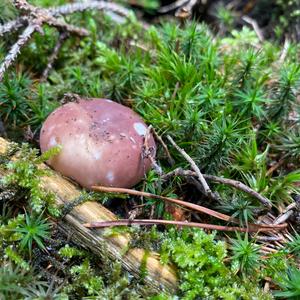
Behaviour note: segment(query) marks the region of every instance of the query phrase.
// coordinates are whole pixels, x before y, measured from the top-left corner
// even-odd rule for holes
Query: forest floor
[[[87,1],[72,5],[67,0],[5,0],[0,3],[0,138],[0,230],[0,299],[297,299],[300,295],[300,233],[300,129],[299,122],[300,86],[299,42],[300,34],[300,1],[160,1],[151,0],[120,2]],[[99,192],[80,189],[82,196],[68,207],[56,204],[56,194],[44,188],[43,178],[52,175],[38,166],[57,154],[57,148],[41,155],[39,148],[39,136],[42,125],[51,112],[66,102],[78,97],[111,99],[136,111],[152,129],[157,145],[157,154],[152,159],[152,168],[132,190],[103,189]],[[131,272],[123,261],[85,247],[59,226],[68,212],[87,201],[96,201],[126,222],[115,222],[113,227],[105,225],[105,236],[131,236],[131,241],[122,255],[135,248],[142,248],[148,253],[156,252],[160,263],[176,269],[178,288],[175,292],[162,287],[160,293],[148,283],[147,263],[141,261],[139,272]],[[145,226],[138,219],[148,220],[157,225]],[[169,198],[179,200],[176,205],[170,203]],[[163,224],[164,219],[177,225]],[[4,151],[6,140],[11,143]]]

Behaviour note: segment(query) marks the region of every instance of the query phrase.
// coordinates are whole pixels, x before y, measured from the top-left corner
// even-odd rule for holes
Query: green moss
[[[39,167],[40,163],[47,161],[51,157],[59,153],[61,147],[54,147],[40,156],[38,156],[38,149],[32,149],[29,145],[24,143],[21,146],[17,154],[16,160],[10,161],[3,166],[10,173],[1,179],[1,183],[6,187],[12,186],[24,189],[27,193],[27,197],[29,201],[29,204],[33,211],[40,213],[44,207],[47,207],[48,211],[55,216],[59,216],[59,211],[54,204],[54,195],[51,193],[44,190],[41,186],[41,177],[46,175],[49,171]]]
[[[294,184],[299,181],[298,138],[299,125],[289,118],[300,109],[295,96],[300,84],[298,46],[292,43],[288,46],[284,64],[277,66],[282,50],[277,43],[259,41],[255,32],[248,28],[234,29],[231,12],[221,7],[217,14],[226,27],[226,36],[215,36],[207,25],[195,22],[183,22],[180,27],[175,21],[164,21],[146,30],[133,15],[123,24],[116,24],[108,17],[98,12],[76,13],[65,18],[68,22],[87,28],[91,33],[88,37],[80,39],[70,37],[65,41],[47,81],[43,83],[38,82],[58,38],[57,30],[44,26],[45,35],[36,33],[16,61],[18,73],[12,67],[0,85],[0,116],[4,121],[10,137],[20,136],[25,126],[29,125],[36,134],[48,114],[55,109],[65,93],[77,93],[86,97],[102,97],[109,98],[133,108],[163,137],[168,133],[198,163],[203,172],[231,178],[241,181],[272,200],[277,207],[291,203],[293,193],[299,193],[299,188]],[[189,299],[200,297],[231,299],[250,299],[256,293],[259,300],[272,297],[261,292],[263,275],[255,277],[252,283],[243,280],[250,270],[245,270],[245,254],[253,240],[237,239],[234,247],[227,250],[223,235],[207,234],[198,230],[167,230],[161,235],[161,229],[143,230],[135,227],[125,230],[134,236],[130,247],[143,247],[148,250],[161,250],[163,262],[172,261],[177,265],[181,281],[179,297]],[[1,253],[23,268],[28,268],[28,258],[19,247],[20,233],[14,230],[22,225],[24,216],[18,204],[26,198],[25,208],[33,219],[45,210],[58,217],[59,209],[53,204],[54,196],[41,188],[41,176],[46,175],[45,170],[38,169],[38,164],[56,153],[57,148],[41,157],[28,145],[22,145],[16,161],[9,162],[7,155],[0,158],[0,163],[11,173],[3,179],[1,189],[12,189],[19,197],[12,205],[6,200],[1,219]],[[70,279],[64,288],[66,294],[93,299],[126,297],[139,298],[138,287],[122,272],[119,264],[106,263],[105,272],[100,272],[87,252],[66,246],[60,252],[61,256],[73,265],[68,275]],[[202,198],[191,187],[183,184],[185,180],[177,177],[163,184],[156,172],[150,172],[143,184],[136,187],[155,194],[180,197],[193,202],[205,201],[205,206],[223,210],[240,219],[241,226],[254,219],[261,206],[256,199],[228,187],[212,185],[224,200],[220,204]],[[292,263],[284,250],[265,261],[258,259],[255,267],[264,275],[282,283],[282,275]],[[154,217],[167,217],[163,202],[144,199],[146,217],[150,209],[154,205]],[[283,156],[293,159],[294,168],[293,172],[283,164],[272,174],[267,174],[268,168]],[[182,167],[187,168],[188,164],[173,148],[169,147],[176,164],[171,168]],[[1,21],[12,19],[17,13],[5,2]],[[13,34],[10,40],[4,38],[0,45],[0,59],[16,38]],[[159,149],[157,159],[165,173],[170,169],[164,153]],[[62,4],[66,1],[35,0],[30,2],[42,6]],[[94,199],[94,194],[84,194],[71,205]],[[118,234],[124,230],[112,229],[109,233]],[[117,195],[104,195],[100,202]],[[157,4],[156,0],[147,5],[152,8]],[[141,270],[145,273],[146,255]],[[288,8],[292,7],[295,1],[289,1]],[[72,207],[65,207],[64,213],[70,211]],[[282,6],[282,1],[277,0],[277,5]],[[17,214],[12,214],[12,208],[17,210]],[[165,299],[163,295],[156,299]]]
[[[260,291],[256,286],[255,279],[250,283],[246,277],[244,281],[234,274],[229,266],[225,265],[225,260],[228,256],[225,243],[220,241],[215,240],[215,234],[206,234],[204,231],[196,229],[192,230],[183,229],[179,231],[174,229],[170,229],[162,245],[162,261],[166,263],[170,260],[175,263],[178,268],[181,281],[180,288],[182,292],[182,299],[196,299],[198,296],[206,299],[251,299],[254,290],[256,290],[258,299],[267,299],[272,297]]]

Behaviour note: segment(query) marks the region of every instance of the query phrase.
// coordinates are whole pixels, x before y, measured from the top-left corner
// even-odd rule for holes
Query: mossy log
[[[125,269],[138,278],[143,274],[144,276],[143,281],[150,287],[157,292],[162,291],[171,292],[176,290],[177,284],[177,280],[176,271],[173,266],[165,265],[160,264],[159,254],[154,252],[148,252],[142,249],[136,248],[127,250],[130,240],[130,235],[126,233],[110,236],[105,235],[103,229],[92,230],[84,227],[82,224],[87,222],[117,220],[116,216],[111,212],[100,204],[92,201],[88,201],[73,208],[58,224],[62,229],[74,242],[100,256],[107,256],[113,260],[120,260]],[[46,176],[42,178],[43,188],[55,194],[56,202],[59,205],[71,202],[78,198],[81,194],[80,188],[53,171],[50,176]],[[5,153],[9,143],[6,139],[0,138],[0,155]],[[0,168],[0,178],[5,175],[5,170]],[[45,164],[42,167],[48,168]]]

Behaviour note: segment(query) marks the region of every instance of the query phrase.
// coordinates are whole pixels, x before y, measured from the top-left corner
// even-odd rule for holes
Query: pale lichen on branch
[[[63,19],[59,19],[60,16],[71,14],[77,12],[82,12],[88,10],[96,10],[111,11],[122,16],[128,17],[130,15],[130,11],[115,3],[109,3],[102,1],[88,1],[84,3],[76,3],[64,5],[47,9],[41,8],[30,4],[25,0],[13,0],[14,6],[23,14],[15,20],[9,22],[1,26],[0,27],[0,36],[16,31],[25,27],[25,30],[19,36],[18,40],[12,47],[0,65],[0,81],[2,80],[5,73],[16,59],[20,52],[22,47],[29,41],[35,31],[39,31],[42,32],[42,25],[47,24],[56,28],[60,31],[80,36],[86,36],[90,33],[84,28],[79,27],[66,23]]]

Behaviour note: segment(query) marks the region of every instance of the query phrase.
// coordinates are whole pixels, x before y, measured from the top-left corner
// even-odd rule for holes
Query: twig
[[[68,36],[68,33],[64,32],[65,33],[61,33],[57,42],[53,50],[53,51],[48,60],[48,63],[44,71],[43,72],[41,80],[43,81],[46,80],[49,74],[49,73],[53,66],[54,61],[55,61],[62,46],[64,41],[65,41]]]
[[[93,190],[102,192],[111,193],[117,193],[128,194],[138,196],[149,197],[147,198],[157,199],[169,202],[175,204],[183,206],[198,212],[204,213],[211,216],[215,217],[215,218],[230,222],[239,223],[239,221],[229,216],[196,204],[180,200],[162,196],[157,195],[145,192],[138,191],[130,189],[122,188],[109,187],[99,186],[92,186]],[[287,224],[276,225],[270,224],[272,225],[259,224],[261,225],[255,224],[248,224],[248,227],[266,227],[270,229],[275,228],[286,228]]]
[[[253,28],[261,43],[262,42],[264,41],[264,37],[262,32],[257,23],[257,21],[247,16],[243,16],[242,18],[246,23],[250,24]]]
[[[82,225],[88,228],[102,228],[106,227],[130,225],[134,224],[139,225],[154,225],[158,224],[167,225],[174,225],[186,227],[193,227],[211,230],[229,231],[250,232],[262,232],[269,231],[269,228],[246,228],[226,226],[209,224],[204,223],[188,222],[184,221],[162,220],[158,220],[154,219],[150,220],[144,219],[135,220],[125,219],[121,219],[116,221],[105,221],[86,223]]]
[[[283,223],[287,221],[294,213],[294,211],[293,210],[289,210],[284,213],[278,216],[274,221],[274,223],[275,225]]]
[[[154,151],[153,147],[149,147],[149,140],[151,136],[150,134],[152,130],[152,125],[151,125],[149,126],[148,127],[146,133],[144,137],[144,141],[142,151],[142,158],[143,160],[148,159],[150,160],[152,166],[158,175],[159,173],[160,177],[163,173],[162,169],[161,168],[158,164],[154,158],[154,154],[153,151]]]
[[[131,11],[117,4],[109,2],[101,1],[88,1],[84,3],[78,3],[68,4],[57,7],[51,8],[48,10],[50,14],[56,17],[60,15],[66,15],[71,14],[77,12],[82,12],[88,10],[92,10],[92,9],[112,11],[120,15],[127,17],[130,15]]]
[[[271,175],[272,175],[272,173],[278,169],[285,161],[285,159],[287,156],[287,154],[285,155],[275,164],[271,167],[269,169],[266,173],[266,175],[267,177]]]
[[[279,65],[282,65],[285,60],[285,59],[287,55],[288,50],[290,45],[290,41],[288,37],[286,37],[284,43],[283,48],[278,61]]]
[[[191,16],[192,14],[193,7],[197,4],[198,0],[189,0],[188,3],[187,3],[181,7],[178,8],[175,13],[175,16],[180,18],[185,19]]]
[[[189,0],[178,0],[176,1],[171,3],[165,6],[163,6],[160,8],[159,8],[158,12],[161,13],[167,13],[169,12],[177,9],[189,2]]]
[[[219,219],[230,222],[231,221],[235,221],[229,216],[196,204],[180,200],[162,196],[157,195],[145,192],[138,191],[130,189],[120,188],[109,187],[99,186],[92,186],[92,189],[98,191],[103,192],[128,194],[138,196],[149,197],[147,198],[157,199],[169,202],[175,204],[180,205],[199,212],[204,213]]]
[[[256,240],[260,241],[264,241],[268,242],[273,241],[280,241],[284,240],[284,238],[279,236],[280,237],[272,236],[258,236],[260,237],[256,237]]]
[[[160,143],[163,148],[168,160],[169,164],[172,166],[173,166],[175,162],[171,155],[170,154],[170,153],[167,146],[164,142],[162,138],[158,134],[154,128],[152,126],[152,132],[156,140]]]
[[[20,36],[18,40],[13,46],[10,50],[8,54],[0,66],[0,82],[3,78],[4,74],[8,68],[13,62],[16,58],[20,52],[21,47],[25,45],[29,40],[34,32],[39,28],[41,28],[37,25],[29,25]]]
[[[53,18],[52,18],[47,21],[48,24],[53,26],[60,30],[64,30],[66,31],[82,37],[87,36],[89,35],[89,31],[83,28],[78,27],[67,23],[61,20]]]
[[[180,154],[188,161],[191,166],[191,167],[196,173],[199,180],[203,187],[205,195],[206,195],[211,198],[214,196],[211,190],[202,174],[200,170],[196,164],[190,156],[174,142],[174,141],[168,134],[167,138]]]
[[[177,81],[173,92],[171,97],[171,101],[174,101],[177,93],[178,91],[180,86],[180,82],[178,81]]]
[[[220,183],[231,186],[248,194],[254,197],[260,201],[263,205],[269,209],[273,206],[272,205],[271,201],[260,194],[246,185],[239,181],[238,181],[231,179],[215,176],[206,174],[202,174],[205,179],[210,180],[214,182]],[[171,177],[174,176],[192,176],[196,177],[199,175],[195,172],[181,169],[182,168],[178,168],[162,176],[162,180],[166,180]]]
[[[70,14],[75,12],[79,12],[91,9],[109,10],[127,17],[130,15],[130,11],[117,4],[104,2],[105,1],[88,1],[85,3],[81,3],[69,4],[58,7],[46,9],[29,4],[26,0],[12,0],[15,7],[23,12],[23,15],[17,19],[0,26],[0,37],[1,35],[15,31],[23,27],[28,26],[20,36],[18,40],[9,52],[0,66],[0,82],[3,78],[4,73],[14,61],[20,52],[21,48],[28,42],[34,32],[40,30],[45,23],[51,26],[55,27],[61,31],[65,31],[80,36],[85,36],[89,34],[88,30],[66,23],[64,20],[56,18],[62,15]]]
[[[2,36],[6,33],[10,33],[16,31],[21,28],[27,25],[28,25],[28,18],[22,16],[15,20],[7,22],[6,24],[0,26],[0,36]]]

